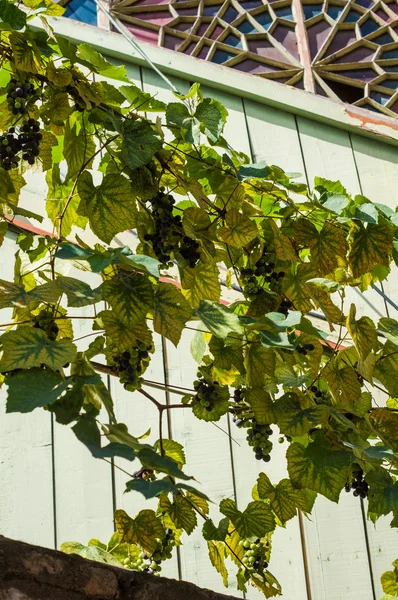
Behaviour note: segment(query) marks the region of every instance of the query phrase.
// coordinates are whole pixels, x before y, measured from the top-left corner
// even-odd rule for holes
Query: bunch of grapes
[[[21,150],[21,144],[19,140],[17,135],[15,135],[15,127],[9,127],[7,133],[3,133],[0,137],[0,164],[3,169],[7,171],[17,167],[21,157],[17,155]]]
[[[40,152],[39,148],[42,135],[40,132],[40,124],[34,119],[30,119],[21,127],[9,127],[7,133],[3,133],[0,137],[0,164],[3,169],[7,171],[17,167],[21,158],[20,153],[22,153],[22,159],[26,161],[31,165],[35,164],[35,159],[39,156]]]
[[[313,395],[314,399],[317,404],[328,404],[330,401],[330,395],[327,391],[323,391],[318,388],[317,386],[313,385],[309,388],[308,392],[309,390]]]
[[[245,552],[242,561],[248,571],[252,572],[256,572],[261,575],[268,566],[268,563],[266,559],[266,548],[259,538],[254,542],[252,542],[248,539],[240,540],[239,545],[244,548]]]
[[[283,299],[280,304],[279,308],[278,308],[277,312],[286,316],[288,315],[289,309],[291,309],[293,305],[292,304],[289,300],[285,299]]]
[[[265,283],[269,283],[269,284],[277,282],[285,276],[285,271],[274,271],[275,265],[267,256],[268,252],[264,249],[263,254],[255,264],[253,268],[244,268],[240,269],[241,281],[243,285],[243,291],[246,296],[254,296],[260,293],[263,288]]]
[[[215,404],[219,399],[219,395],[217,389],[219,385],[217,381],[213,381],[210,385],[201,375],[199,371],[197,374],[198,379],[194,381],[193,386],[195,390],[196,394],[193,398],[193,402],[199,403],[209,412],[213,409]]]
[[[248,443],[253,449],[256,460],[263,460],[264,462],[268,462],[272,459],[270,455],[273,445],[269,438],[274,433],[269,424],[263,425],[259,424],[254,417],[246,417],[242,415],[232,417],[236,426],[240,428],[247,428],[247,434],[246,439]]]
[[[174,265],[171,261],[171,254],[179,252],[183,258],[187,260],[190,267],[194,268],[200,257],[199,248],[199,243],[184,234],[181,217],[178,215],[173,215],[173,207],[175,203],[173,196],[169,194],[165,194],[161,189],[150,201],[152,209],[151,213],[154,219],[155,227],[155,232],[152,234],[147,233],[144,237],[145,241],[150,242],[157,258],[162,264],[163,268]]]
[[[27,161],[31,165],[35,164],[35,159],[40,155],[40,142],[42,139],[42,135],[40,132],[40,123],[31,117],[22,127],[18,139],[21,145],[22,155],[23,160]]]
[[[13,115],[25,115],[28,111],[29,105],[32,105],[38,98],[39,92],[35,90],[34,84],[28,79],[24,79],[18,76],[18,79],[12,78],[7,86],[7,100],[9,108]]]
[[[359,497],[363,499],[367,498],[368,494],[369,486],[363,477],[363,473],[362,469],[360,469],[353,473],[354,478],[350,483],[348,480],[345,486],[345,490],[348,494],[353,488],[353,494],[355,497]]]
[[[113,368],[120,378],[120,382],[124,384],[125,389],[132,391],[139,388],[143,384],[142,374],[146,369],[150,361],[149,353],[153,351],[153,346],[142,343],[138,343],[122,354],[113,356],[113,360],[115,364]]]
[[[315,348],[315,346],[313,344],[309,343],[303,343],[305,344],[298,343],[296,347],[296,351],[300,354],[301,354],[305,356],[309,353],[307,352],[312,352]]]
[[[171,558],[173,548],[176,544],[175,534],[172,529],[167,529],[165,538],[163,540],[159,539],[157,541],[157,547],[151,556],[144,552],[137,556],[130,556],[124,560],[124,565],[133,570],[142,571],[146,573],[156,575],[160,573],[162,569],[161,564],[164,561]]]
[[[34,322],[33,327],[38,328],[46,332],[49,339],[54,341],[56,339],[59,332],[59,329],[54,319],[54,315],[51,311],[43,309],[39,313],[38,315],[34,317],[33,322]]]

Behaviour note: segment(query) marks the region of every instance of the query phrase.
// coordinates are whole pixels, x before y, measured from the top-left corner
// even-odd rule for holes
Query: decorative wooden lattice
[[[247,73],[256,75],[338,100],[396,117],[398,113],[398,0],[327,0],[319,2],[296,0],[182,0],[113,0],[112,12],[141,40]]]

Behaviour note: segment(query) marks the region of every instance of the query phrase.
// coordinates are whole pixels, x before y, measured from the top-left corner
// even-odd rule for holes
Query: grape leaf
[[[126,67],[122,65],[116,66],[107,61],[104,57],[91,46],[88,44],[84,43],[78,45],[76,55],[84,63],[89,63],[92,70],[108,78],[115,79],[121,81],[128,81]]]
[[[0,341],[2,345],[3,353],[0,363],[0,371],[4,372],[16,369],[27,369],[41,366],[43,363],[55,371],[63,367],[63,365],[73,361],[76,355],[76,347],[69,339],[64,339],[57,341],[50,340],[45,332],[40,329],[28,327],[23,328],[5,333],[1,336]]]
[[[67,388],[71,382],[71,378],[63,379],[61,375],[49,369],[31,368],[33,369],[25,369],[6,376],[5,381],[8,386],[7,406],[6,409],[8,413],[13,412],[19,412],[23,413],[30,412],[39,407],[47,406],[56,400]]]
[[[170,517],[174,524],[178,529],[184,529],[189,536],[191,534],[197,525],[197,519],[195,511],[186,498],[181,495],[176,495],[173,502],[170,507],[169,512]]]
[[[378,325],[378,330],[385,335],[386,338],[398,346],[398,323],[395,319],[389,318],[380,318]]]
[[[365,274],[371,272],[376,264],[383,265],[388,267],[389,265],[393,242],[393,229],[384,222],[377,224],[368,224],[366,228],[363,224],[357,222],[355,227],[352,233],[351,246],[349,254],[349,260],[354,278]]]
[[[347,250],[346,232],[340,227],[328,222],[327,221],[320,231],[307,219],[302,218],[298,220],[295,230],[295,237],[298,243],[310,248],[312,264],[319,275],[326,275],[332,272],[339,265],[339,258],[345,259]]]
[[[373,513],[379,515],[386,515],[398,509],[398,481],[389,474],[385,469],[381,468],[381,469],[372,471],[366,476],[366,480],[369,485],[368,498],[369,504],[368,509],[369,513]]]
[[[66,180],[73,179],[79,174],[82,169],[91,168],[96,149],[94,140],[92,135],[87,132],[85,127],[81,127],[79,133],[78,132],[76,123],[71,129],[68,125],[65,129],[64,144],[64,156],[68,166],[68,170]]]
[[[234,313],[226,306],[217,302],[212,302],[208,300],[202,300],[199,306],[195,311],[206,327],[216,336],[220,338],[226,338],[231,332],[242,333],[242,327],[240,323],[238,315]]]
[[[221,576],[222,577],[224,586],[227,587],[228,585],[228,572],[224,560],[225,556],[225,552],[224,545],[219,542],[208,541],[207,544],[208,544],[209,556],[211,562]]]
[[[8,24],[11,30],[20,30],[24,28],[26,24],[26,14],[13,4],[6,0],[0,0],[0,28],[2,29],[9,28],[4,26]]]
[[[131,120],[127,119],[124,123],[122,135],[122,158],[131,169],[133,169],[149,163],[155,153],[161,149],[162,145],[161,137],[149,122],[141,119],[137,120]]]
[[[247,217],[234,208],[233,208],[227,212],[225,219],[225,226],[218,229],[218,237],[224,242],[232,246],[240,248],[245,246],[255,238],[258,234],[258,230],[256,224]]]
[[[126,230],[134,228],[136,224],[136,207],[134,198],[132,196],[132,191],[130,182],[123,175],[115,174],[105,175],[101,184],[96,187],[93,184],[92,176],[87,170],[80,177],[78,183],[78,190],[81,200],[77,210],[78,214],[89,218],[90,224],[93,231],[99,238],[109,244],[116,234]]]
[[[246,378],[246,383],[247,387],[259,388],[263,387],[266,376],[273,377],[275,372],[276,360],[275,352],[270,348],[266,348],[261,344],[255,342],[258,341],[254,339],[251,344],[248,345],[248,349],[245,356]]]
[[[167,338],[176,346],[180,340],[182,332],[186,323],[192,315],[192,310],[189,304],[181,292],[175,285],[161,282],[155,290],[154,297],[154,330]]]
[[[118,319],[128,327],[134,327],[139,321],[145,317],[148,311],[152,309],[153,303],[153,287],[148,278],[137,273],[129,277],[122,280],[116,278],[105,281],[102,287],[103,291],[103,299],[107,301],[118,316]]]
[[[398,397],[398,380],[396,376],[398,365],[397,347],[391,341],[387,341],[383,348],[383,356],[377,360],[374,371],[374,375],[386,388],[392,397]]]
[[[157,538],[163,539],[165,536],[165,531],[161,521],[153,510],[147,509],[141,510],[134,519],[130,518],[124,510],[118,509],[115,513],[115,523],[117,530],[121,535],[121,542],[126,542],[130,544],[138,544],[147,554],[151,555],[156,551],[157,545]]]
[[[369,418],[370,424],[386,445],[391,448],[394,452],[398,452],[398,413],[394,412],[388,408],[376,408],[370,413]],[[396,376],[395,372],[394,376]]]
[[[59,275],[56,280],[56,284],[61,288],[62,292],[66,294],[68,301],[68,307],[81,307],[94,304],[101,300],[101,287],[94,290],[86,283],[79,279]]]
[[[350,309],[347,319],[347,329],[351,336],[360,357],[364,360],[372,351],[376,351],[379,345],[376,329],[374,323],[369,317],[365,316],[362,317],[358,320],[355,319],[356,313],[356,306],[352,303]]]
[[[219,272],[217,266],[210,263],[204,263],[200,261],[194,270],[188,267],[180,271],[181,279],[182,293],[188,301],[194,308],[198,308],[203,299],[218,301],[220,297],[221,289],[219,281]]]
[[[250,502],[243,512],[238,510],[234,501],[230,499],[223,499],[220,504],[220,512],[229,518],[235,527],[241,537],[247,538],[254,537],[262,537],[267,533],[275,530],[275,522],[270,508],[266,503],[259,501]]]
[[[205,540],[210,541],[224,541],[228,532],[229,523],[229,519],[225,516],[219,523],[218,527],[216,527],[211,519],[206,520],[202,528],[202,533]]]
[[[321,424],[325,425],[329,417],[329,408],[325,405],[320,405],[302,409],[300,403],[299,397],[293,393],[286,393],[275,401],[272,406],[277,424],[281,432],[290,436],[299,436],[303,435],[316,426]]]
[[[347,481],[348,467],[350,463],[350,454],[340,450],[336,450],[325,440],[321,437],[317,436],[315,441],[309,444],[306,448],[299,443],[295,442],[290,445],[286,454],[288,465],[288,470],[290,479],[294,487],[300,489],[307,488],[323,495],[334,502],[338,502],[341,490]]]
[[[211,143],[216,143],[220,136],[224,128],[224,127],[228,113],[227,109],[217,100],[210,98],[205,98],[197,106],[194,117],[200,122],[202,126],[201,128],[203,132],[207,137]]]

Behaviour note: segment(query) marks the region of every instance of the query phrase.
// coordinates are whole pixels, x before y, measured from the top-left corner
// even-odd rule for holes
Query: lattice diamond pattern
[[[298,0],[158,0],[113,0],[112,12],[141,40],[244,72],[280,82],[395,117],[398,113],[398,0],[327,0],[322,2]]]

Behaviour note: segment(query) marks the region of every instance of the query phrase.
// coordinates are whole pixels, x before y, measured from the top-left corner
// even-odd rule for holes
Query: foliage
[[[0,307],[13,309],[12,325],[2,326],[0,372],[7,391],[7,411],[25,413],[44,406],[63,424],[71,424],[78,439],[99,459],[119,457],[142,464],[125,487],[159,501],[156,510],[143,509],[135,518],[118,509],[115,518],[117,530],[107,545],[92,539],[87,547],[75,542],[65,543],[63,550],[126,567],[157,573],[184,533],[189,535],[202,522],[211,561],[227,585],[226,558],[236,563],[238,590],[251,583],[269,597],[282,593],[269,568],[272,532],[302,511],[309,514],[318,493],[337,503],[343,488],[364,499],[368,493],[370,518],[392,513],[392,526],[398,526],[398,383],[398,322],[388,317],[375,324],[368,315],[357,315],[354,304],[347,310],[344,301],[347,288],[365,290],[386,277],[397,258],[398,221],[392,208],[349,194],[340,183],[317,178],[311,190],[278,167],[250,161],[248,155],[232,150],[222,135],[228,111],[216,100],[204,98],[198,85],[166,106],[129,82],[124,67],[114,67],[85,43],[76,47],[52,32],[47,23],[45,31],[29,27],[31,16],[63,12],[52,0],[24,0],[27,12],[4,0],[1,5],[0,126],[2,130],[0,241],[18,215],[53,221],[54,235],[38,236],[23,230],[18,237],[14,282],[0,280]],[[120,378],[127,390],[145,396],[162,414],[166,410],[191,410],[198,419],[215,422],[228,413],[239,427],[244,427],[257,460],[272,460],[271,424],[286,445],[288,477],[274,483],[261,472],[248,507],[237,506],[231,498],[221,501],[219,525],[209,518],[208,498],[184,471],[186,457],[179,441],[160,438],[153,446],[132,435],[115,414],[112,397],[95,370]],[[181,401],[168,409],[149,394],[144,373],[153,355],[153,330],[178,346],[185,327],[198,329],[191,350],[199,365],[197,379]],[[18,204],[26,184],[25,171],[44,172],[49,192],[36,216]],[[93,306],[93,341],[85,352],[78,351],[74,329],[77,308]],[[135,248],[110,245],[115,236],[131,228],[138,234]],[[222,301],[220,278],[235,289],[233,303],[228,306]],[[76,232],[88,227],[98,240],[90,246],[82,242]],[[310,316],[314,310],[324,315],[330,331],[319,330]],[[86,271],[92,271],[102,282],[94,289],[86,282]],[[64,276],[70,263],[81,269],[81,278]],[[148,120],[145,113],[165,112],[165,122]],[[388,399],[383,407],[373,399],[376,389]],[[394,592],[390,573],[384,576],[386,593]],[[97,355],[105,355],[106,364],[93,361]],[[170,275],[179,275],[180,287]]]

